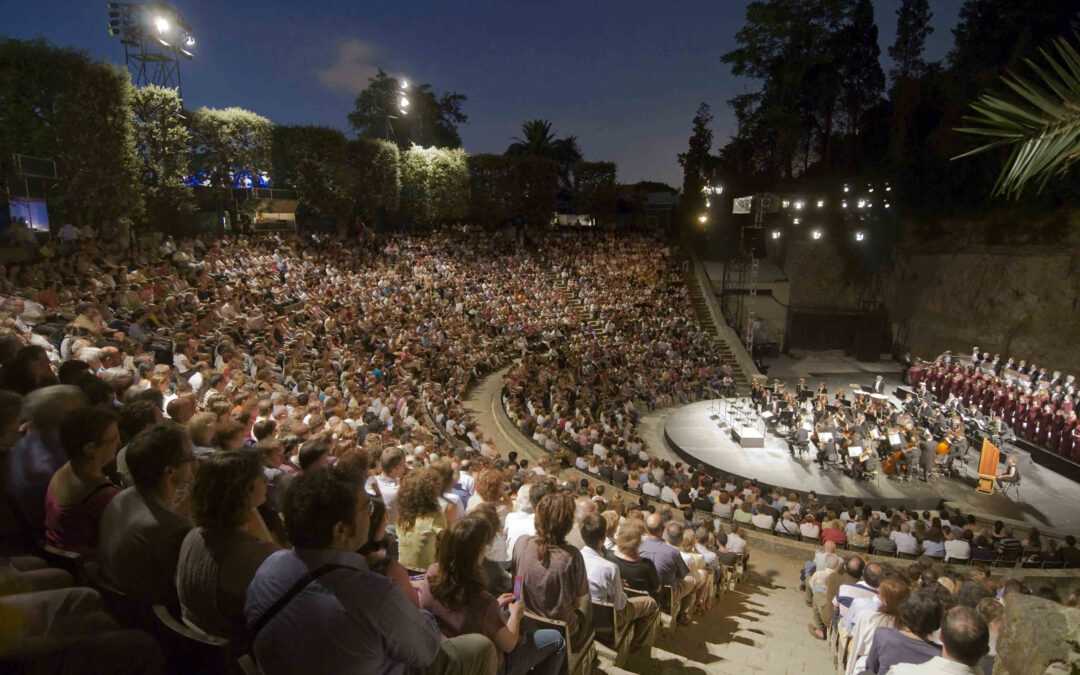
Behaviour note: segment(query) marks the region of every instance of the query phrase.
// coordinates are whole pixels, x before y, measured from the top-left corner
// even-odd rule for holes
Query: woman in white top
[[[881,581],[878,589],[879,607],[874,611],[864,611],[859,614],[852,630],[847,662],[844,675],[854,675],[866,671],[866,661],[872,645],[875,632],[881,627],[890,628],[896,627],[899,608],[909,594],[909,585],[900,577],[887,577]]]
[[[692,528],[686,528],[683,532],[681,543],[679,547],[681,556],[689,569],[691,574],[699,580],[698,590],[695,595],[697,599],[697,611],[704,612],[711,608],[714,595],[714,589],[715,577],[708,568],[703,555],[696,550],[698,541]]]
[[[499,518],[500,527],[496,530],[494,540],[488,550],[487,559],[500,563],[509,562],[508,545],[505,524],[507,514],[511,511],[506,492],[506,476],[502,471],[495,469],[487,469],[478,475],[475,485],[475,494],[470,498],[467,513],[479,508],[481,504],[492,503]]]
[[[800,526],[791,510],[785,509],[782,514],[780,519],[776,523],[774,530],[777,533],[783,535],[796,535],[800,533]]]
[[[803,539],[813,540],[815,541],[819,539],[821,531],[815,517],[811,514],[807,514],[800,526],[800,533]]]

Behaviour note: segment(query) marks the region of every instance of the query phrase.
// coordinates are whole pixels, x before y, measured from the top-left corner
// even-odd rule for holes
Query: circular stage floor
[[[999,494],[985,495],[975,492],[974,485],[979,452],[971,451],[961,479],[937,479],[930,482],[893,480],[880,474],[876,479],[857,481],[850,478],[837,468],[823,471],[814,459],[814,451],[793,459],[785,441],[767,432],[764,448],[742,448],[733,440],[729,428],[721,426],[718,401],[712,400],[694,403],[676,409],[665,419],[664,436],[674,452],[688,461],[699,462],[741,478],[753,478],[765,484],[806,493],[812,491],[824,496],[860,498],[874,504],[904,505],[922,510],[935,508],[941,498],[954,503],[962,509],[1001,518],[1021,520],[1040,527],[1065,532],[1080,532],[1080,509],[1074,508],[1080,501],[1080,486],[1061,476],[1032,462],[1028,454],[1017,448],[1008,445],[1006,452],[1018,454],[1022,479],[1020,503]],[[878,469],[876,459],[870,467]]]

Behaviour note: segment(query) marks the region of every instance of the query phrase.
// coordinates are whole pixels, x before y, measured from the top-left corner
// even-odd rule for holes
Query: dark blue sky
[[[465,109],[471,120],[461,131],[468,152],[502,152],[524,120],[537,117],[551,119],[558,134],[577,134],[587,159],[616,161],[621,183],[653,178],[679,186],[682,177],[675,155],[685,149],[691,119],[700,100],[713,105],[717,142],[722,143],[734,130],[734,120],[726,99],[753,88],[755,83],[733,77],[719,57],[734,46],[734,34],[743,23],[746,2],[739,0],[681,0],[663,3],[628,0],[527,1],[523,0],[416,0],[396,2],[330,0],[301,2],[233,0],[174,0],[199,39],[196,60],[183,64],[184,93],[188,106],[244,106],[280,123],[315,123],[347,129],[346,117],[356,93],[376,67],[469,96]],[[0,0],[0,35],[22,38],[44,37],[54,43],[84,49],[94,57],[119,63],[123,59],[120,44],[107,36],[105,0]],[[960,0],[933,0],[935,32],[928,41],[928,59],[941,58],[950,48]],[[874,0],[883,54],[895,36],[895,12],[901,0]]]

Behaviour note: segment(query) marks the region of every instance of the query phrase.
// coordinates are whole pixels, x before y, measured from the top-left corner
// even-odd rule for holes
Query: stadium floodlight
[[[780,239],[781,235],[781,231],[779,230],[773,230],[771,233],[771,239],[776,240]]]
[[[110,1],[106,3],[108,18],[107,30],[109,35],[119,40],[124,51],[124,60],[134,85],[140,87],[151,85],[177,90],[181,94],[180,60],[193,58],[196,40],[192,30],[177,9],[165,0],[148,0],[141,2]]]
[[[153,24],[158,33],[163,35],[168,33],[171,29],[171,25],[168,19],[162,15],[158,15],[153,18]]]
[[[844,199],[841,203],[841,207],[845,210],[848,206],[848,202],[845,200]]]
[[[409,86],[408,80],[403,78],[400,82],[400,89],[405,90],[407,90]]]
[[[188,34],[185,38],[184,43],[185,47],[189,49],[195,48],[196,42],[196,38],[192,35]]]
[[[814,240],[819,240],[823,237],[823,233],[821,229],[815,228],[811,233],[811,238]]]
[[[794,225],[798,225],[801,223],[801,219],[797,217],[795,218],[793,218],[793,223]]]
[[[788,200],[782,200],[782,208],[786,209],[790,207],[791,202]]]
[[[708,222],[708,216],[705,214],[700,214],[698,218],[698,222],[702,224],[704,224]]]
[[[845,184],[843,187],[843,192],[845,193],[849,193],[850,191],[850,186]]]
[[[854,237],[856,242],[863,242],[866,238],[866,233],[860,230],[854,233]]]
[[[796,211],[797,210],[801,210],[803,209],[805,205],[804,201],[800,200],[796,200],[793,205]]]
[[[889,209],[891,206],[892,205],[888,202],[885,202],[884,204],[884,208]]]
[[[857,203],[857,208],[861,209],[866,207],[867,202],[863,199],[859,199]]]
[[[825,200],[821,199],[818,199],[816,203],[817,208],[823,208],[825,205]]]

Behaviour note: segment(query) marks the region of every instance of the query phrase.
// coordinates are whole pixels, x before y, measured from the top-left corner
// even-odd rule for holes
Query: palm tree
[[[522,126],[522,136],[513,138],[513,142],[507,149],[506,154],[512,156],[539,156],[554,159],[556,139],[550,121],[539,119],[533,119],[525,122]]]
[[[961,132],[985,137],[993,140],[953,159],[971,156],[1000,147],[1011,147],[1010,156],[995,185],[994,194],[1018,197],[1030,183],[1036,182],[1040,192],[1051,179],[1065,174],[1080,158],[1080,55],[1064,38],[1053,41],[1054,53],[1039,49],[1046,65],[1041,66],[1029,59],[1024,60],[1037,76],[1035,81],[1010,74],[1002,77],[1002,82],[1017,96],[1010,98],[988,93],[981,96],[971,107],[977,114],[964,117],[970,125],[956,130]]]

